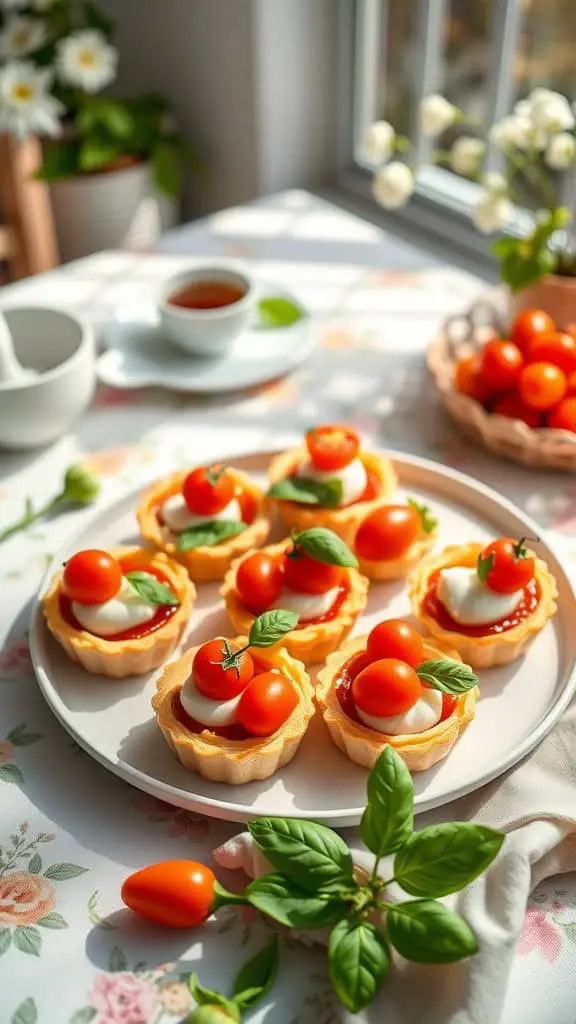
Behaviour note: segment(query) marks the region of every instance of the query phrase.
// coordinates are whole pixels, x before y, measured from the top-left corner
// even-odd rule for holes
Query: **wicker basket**
[[[456,391],[454,385],[454,368],[460,358],[478,352],[486,341],[505,330],[507,306],[505,291],[495,288],[464,313],[450,318],[445,322],[439,335],[428,351],[428,367],[434,378],[442,402],[449,414],[459,425],[463,433],[495,454],[526,466],[537,468],[559,469],[568,472],[576,472],[576,434],[568,431],[546,428],[532,429],[521,421],[487,412],[478,402]]]

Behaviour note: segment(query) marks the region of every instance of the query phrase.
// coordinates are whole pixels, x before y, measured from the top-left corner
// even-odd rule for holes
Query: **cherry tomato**
[[[292,683],[287,677],[276,672],[266,672],[254,676],[243,692],[237,707],[237,719],[247,732],[256,736],[270,736],[283,725],[298,704],[298,696]]]
[[[566,375],[557,367],[550,363],[544,362],[537,362],[526,365],[521,372],[518,385],[520,396],[527,406],[542,411],[547,411],[557,404],[564,397],[567,387]]]
[[[234,497],[235,487],[233,479],[224,466],[211,466],[197,468],[189,473],[183,484],[183,495],[187,506],[193,514],[204,515],[214,515],[223,510]]]
[[[69,599],[87,605],[96,605],[110,600],[115,597],[121,588],[123,575],[121,566],[118,561],[106,552],[98,549],[89,549],[77,553],[66,562],[62,582],[62,589]]]
[[[336,471],[344,468],[356,458],[360,445],[360,440],[357,433],[353,429],[343,426],[326,425],[314,428],[306,433],[306,443],[312,463],[319,471]]]
[[[284,578],[283,561],[263,551],[254,553],[243,560],[239,565],[236,576],[236,588],[241,599],[245,606],[257,615],[271,607],[279,597],[281,592]]]
[[[341,584],[343,571],[341,567],[320,562],[303,554],[298,554],[294,557],[286,556],[284,564],[284,585],[297,593],[322,594]]]
[[[481,355],[481,365],[480,374],[481,378],[493,392],[501,392],[509,390],[515,386],[524,362],[523,356],[519,348],[510,341],[498,340],[492,340],[485,345]]]
[[[564,399],[550,412],[547,422],[548,427],[576,432],[576,397],[569,397]]]
[[[254,675],[254,664],[250,655],[246,650],[240,655],[236,667],[222,668],[222,663],[227,657],[229,652],[236,652],[242,649],[237,642],[218,638],[204,644],[197,650],[192,667],[192,675],[194,683],[199,691],[207,697],[216,700],[227,700],[236,696],[243,690]]]
[[[540,412],[525,405],[520,396],[516,392],[511,392],[500,399],[493,409],[494,413],[514,419],[518,419],[522,421],[532,428],[536,428],[542,425],[542,416]]]
[[[385,658],[371,663],[356,676],[352,683],[352,693],[355,705],[367,714],[378,717],[391,717],[403,713],[413,707],[421,693],[422,685],[414,669],[403,661],[393,658]]]
[[[535,572],[535,558],[528,553],[523,540],[516,540],[512,538],[501,538],[488,544],[480,554],[479,563],[491,557],[492,567],[486,577],[486,583],[490,589],[498,593],[508,594],[513,593],[523,588],[533,579]]]
[[[552,318],[545,311],[537,309],[528,309],[520,313],[513,323],[510,332],[510,340],[516,344],[521,350],[525,350],[537,336],[555,331],[556,326]]]
[[[486,382],[482,380],[480,371],[481,369],[481,358],[479,353],[470,356],[464,357],[457,362],[455,373],[455,386],[457,390],[484,405],[488,402],[491,396],[491,392]]]
[[[157,924],[180,928],[191,928],[203,923],[210,914],[214,898],[215,876],[209,867],[199,862],[181,859],[156,863],[131,874],[124,882],[121,891],[121,897],[126,906],[141,916]]]
[[[424,660],[422,635],[409,623],[401,619],[390,619],[377,624],[369,634],[367,642],[367,653],[371,661],[375,661],[383,659],[397,659],[404,662],[413,668],[417,668]]]
[[[566,397],[571,397],[576,396],[576,371],[575,371],[568,375],[567,382],[567,388]]]
[[[555,332],[539,335],[531,343],[527,352],[527,362],[548,362],[560,368],[564,373],[569,374],[576,370],[576,340],[571,334],[564,332]]]
[[[356,535],[355,544],[356,553],[361,557],[370,560],[390,560],[398,557],[408,550],[421,533],[422,527],[421,517],[414,507],[407,505],[387,505],[376,509],[364,519]]]

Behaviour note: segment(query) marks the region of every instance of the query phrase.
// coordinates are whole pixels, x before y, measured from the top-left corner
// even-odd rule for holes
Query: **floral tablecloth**
[[[313,422],[335,419],[353,422],[375,441],[455,466],[492,485],[530,512],[556,541],[576,575],[576,479],[531,473],[487,457],[463,442],[440,412],[425,371],[423,353],[441,318],[469,303],[485,285],[457,269],[379,270],[377,254],[384,242],[378,230],[300,192],[285,194],[261,206],[218,214],[191,239],[188,248],[250,258],[254,272],[288,285],[313,309],[318,346],[310,361],[290,378],[217,400],[147,391],[120,392],[102,388],[75,432],[45,452],[0,456],[0,526],[20,514],[26,494],[39,501],[56,492],[64,467],[80,455],[103,478],[102,502],[179,464],[284,441]],[[223,910],[198,933],[171,932],[146,926],[122,908],[118,892],[125,875],[143,864],[178,856],[209,861],[211,850],[235,831],[233,826],[165,805],[119,781],[83,753],[54,719],[39,694],[31,667],[27,638],[31,602],[50,557],[85,514],[75,512],[37,527],[0,548],[0,1024],[174,1024],[185,1019],[190,1003],[185,979],[198,967],[204,984],[225,990],[240,962],[261,943],[266,929],[249,914]],[[503,1019],[504,1024],[572,1024],[576,1021],[576,877],[550,879],[532,895],[521,935]],[[146,296],[168,257],[110,253],[97,256],[0,292],[0,303],[44,302],[84,312],[99,326],[125,305]],[[289,942],[279,983],[254,1019],[283,1024],[331,1024],[345,1018],[329,993],[323,951]],[[171,248],[183,248],[181,236]]]

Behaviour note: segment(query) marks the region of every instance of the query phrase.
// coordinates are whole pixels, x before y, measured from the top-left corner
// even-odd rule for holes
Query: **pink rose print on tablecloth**
[[[91,407],[98,409],[118,406],[131,405],[142,399],[142,393],[140,389],[118,389],[112,388],[106,385],[100,385]]]
[[[130,971],[122,971],[111,974],[102,974],[96,978],[88,995],[89,1002],[97,1011],[92,1024],[149,1024],[155,1014],[158,1003],[157,987],[152,979],[138,978]]]
[[[30,654],[30,650],[28,641],[24,639],[7,641],[6,645],[0,652],[0,677],[5,679],[29,677],[33,676],[33,669]]]
[[[30,874],[26,871],[19,870],[0,877],[0,926],[6,926],[20,927],[34,924],[42,919],[53,910],[56,904],[56,897],[53,885],[49,880],[39,875]]]
[[[184,982],[177,981],[175,982],[170,982],[161,987],[160,992],[160,1000],[165,1011],[179,1018],[192,1011],[192,998],[188,987]]]
[[[545,912],[531,905],[527,910],[516,948],[517,955],[524,956],[535,950],[539,951],[548,963],[553,963],[559,955],[562,945],[562,936],[557,926],[551,922]]]
[[[3,740],[5,741],[0,741],[0,765],[10,761],[12,757],[13,748],[11,743],[7,740]]]
[[[154,823],[165,823],[169,824],[168,834],[170,838],[178,838],[184,836],[189,836],[196,839],[201,839],[208,835],[210,828],[208,820],[199,814],[175,807],[160,800],[150,797],[143,796],[135,798],[135,807],[144,814],[147,821]]]

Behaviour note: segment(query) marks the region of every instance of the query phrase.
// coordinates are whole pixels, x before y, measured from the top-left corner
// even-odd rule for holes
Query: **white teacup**
[[[168,337],[179,346],[189,352],[207,357],[217,357],[226,352],[235,338],[248,328],[252,320],[255,301],[255,287],[250,278],[240,271],[224,266],[207,266],[183,272],[171,278],[164,284],[159,303],[160,322]],[[189,288],[190,301],[194,301],[193,291],[199,296],[211,283],[223,293],[225,289],[239,296],[227,304],[206,308],[198,308],[176,304],[174,300],[185,295]]]

